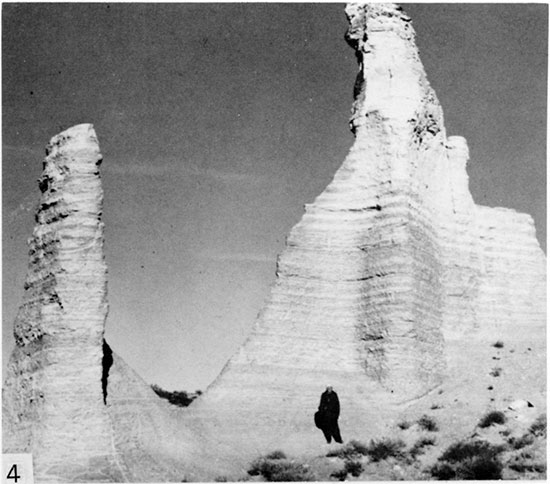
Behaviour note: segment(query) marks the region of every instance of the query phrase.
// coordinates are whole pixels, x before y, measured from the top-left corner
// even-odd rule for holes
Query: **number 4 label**
[[[32,461],[32,454],[2,454],[2,484],[34,484],[33,468]]]

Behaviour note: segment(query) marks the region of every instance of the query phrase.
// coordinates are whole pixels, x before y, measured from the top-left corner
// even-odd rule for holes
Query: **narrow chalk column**
[[[46,482],[102,480],[107,481],[123,480],[124,473],[117,461],[102,383],[103,369],[103,336],[108,309],[106,276],[107,270],[103,254],[104,226],[101,220],[103,197],[99,169],[102,158],[93,125],[81,123],[53,137],[47,146],[42,175],[38,182],[42,193],[36,213],[36,224],[29,242],[29,262],[24,295],[14,326],[16,344],[7,371],[3,393],[3,452],[33,454],[36,481]]]

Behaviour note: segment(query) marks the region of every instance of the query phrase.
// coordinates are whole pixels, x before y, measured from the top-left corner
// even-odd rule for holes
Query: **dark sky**
[[[171,389],[204,389],[246,336],[274,281],[276,255],[282,250],[286,234],[299,219],[306,204],[324,189],[345,157],[354,139],[347,128],[357,63],[343,36],[347,25],[342,4],[2,4],[3,223],[3,364],[13,344],[11,329],[22,294],[27,261],[26,240],[31,234],[44,146],[52,135],[77,123],[92,122],[96,129],[104,158],[102,168],[110,308],[106,339],[147,381]],[[477,204],[508,207],[534,215],[539,240],[546,250],[546,180],[547,4],[404,4],[416,30],[421,59],[444,110],[448,135],[465,135],[470,147],[470,187]]]

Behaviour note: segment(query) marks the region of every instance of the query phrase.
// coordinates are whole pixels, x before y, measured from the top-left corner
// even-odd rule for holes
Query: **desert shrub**
[[[482,428],[486,428],[494,424],[502,424],[506,422],[506,417],[504,413],[500,411],[492,411],[488,413],[479,421],[478,426]]]
[[[521,459],[516,456],[508,465],[509,468],[518,472],[524,473],[525,472],[533,472],[544,473],[546,470],[546,464],[539,462],[525,461]]]
[[[504,346],[504,345],[503,341],[499,340],[497,341],[492,345],[496,348],[503,348]]]
[[[438,426],[435,420],[431,417],[427,415],[423,415],[423,416],[419,418],[417,422],[421,429],[428,431],[436,431],[438,430]]]
[[[435,444],[436,440],[434,437],[429,437],[425,436],[427,437],[421,437],[415,444],[415,446],[419,446],[422,447],[427,446],[431,446]]]
[[[225,476],[219,476],[214,479],[214,482],[228,482],[228,478]]]
[[[498,367],[496,367],[491,370],[490,375],[494,377],[499,377],[502,372],[502,368]]]
[[[348,473],[345,468],[335,471],[329,476],[337,479],[340,481],[344,481],[346,478],[348,474]]]
[[[307,466],[299,463],[286,461],[279,461],[282,465],[277,466],[271,471],[270,475],[263,475],[267,480],[273,482],[284,482],[307,481],[315,480],[314,476],[312,476]]]
[[[438,479],[443,480],[455,479],[462,480],[494,480],[501,479],[503,466],[497,456],[506,449],[504,446],[499,446],[488,443],[490,442],[476,440],[478,441],[471,441],[459,442],[451,445],[446,450],[438,459],[439,462],[431,468],[431,474]]]
[[[432,476],[438,480],[452,480],[457,475],[453,466],[445,462],[439,462],[431,467],[430,472]]]
[[[502,479],[503,464],[495,457],[490,458],[485,456],[478,456],[473,458],[468,459],[457,466],[456,473],[457,478],[461,480],[497,480]]]
[[[401,430],[405,430],[409,428],[412,424],[410,422],[406,421],[400,421],[397,425]]]
[[[355,477],[359,477],[363,471],[363,467],[361,463],[361,462],[354,460],[348,460],[345,464],[344,470],[348,473]]]
[[[519,454],[514,455],[512,459],[508,462],[508,467],[518,472],[544,472],[545,466],[538,462],[533,462],[533,456],[529,452],[523,451]]]
[[[514,437],[513,436],[507,439],[507,443],[514,449],[518,450],[523,448],[533,443],[535,439],[533,435],[528,433],[518,438]]]
[[[367,446],[359,441],[355,440],[352,440],[345,445],[337,449],[329,451],[326,455],[329,457],[337,457],[345,459],[351,458],[355,457],[359,455],[368,455],[368,450]]]
[[[280,450],[276,450],[266,455],[265,458],[268,459],[274,460],[281,459],[286,459],[286,456],[284,452]]]
[[[505,450],[505,446],[495,445],[491,444],[488,442],[480,440],[475,440],[471,441],[464,441],[455,443],[448,447],[438,460],[449,462],[460,462],[472,457],[481,456],[494,457]]]
[[[529,430],[533,435],[538,436],[546,436],[546,415],[545,413],[540,415],[537,418],[530,427]]]
[[[419,439],[418,439],[412,447],[409,452],[410,455],[414,458],[420,454],[424,453],[424,447],[429,446],[431,446],[435,444],[435,438],[431,437],[423,437]]]
[[[306,481],[314,480],[307,466],[299,463],[280,458],[274,459],[269,459],[265,457],[260,457],[253,462],[248,472],[248,474],[253,476],[260,475],[270,482],[283,482]]]
[[[247,472],[249,475],[254,476],[260,475],[265,462],[265,458],[258,458],[251,463],[250,467]]]
[[[433,410],[444,408],[438,404],[435,403],[431,405],[430,409]]]
[[[503,466],[496,458],[473,457],[459,463],[452,464],[444,462],[437,462],[430,470],[432,476],[439,480],[497,480],[502,479],[502,472]]]
[[[405,444],[401,439],[393,440],[388,438],[384,438],[377,441],[375,440],[371,440],[367,448],[367,454],[372,461],[376,462],[392,457],[400,458],[404,457],[403,447],[404,449]]]
[[[189,393],[185,391],[175,391],[173,392],[167,391],[155,384],[152,384],[151,387],[156,394],[161,398],[168,400],[168,402],[176,406],[185,407],[191,404],[190,403],[203,393],[199,389],[194,393]]]
[[[363,443],[359,441],[355,440],[351,440],[348,444],[354,451],[356,454],[363,455],[368,455],[368,446]]]

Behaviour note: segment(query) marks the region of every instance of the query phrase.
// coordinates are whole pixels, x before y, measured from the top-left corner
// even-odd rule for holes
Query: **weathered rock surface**
[[[400,410],[440,387],[444,380],[472,370],[467,366],[478,349],[501,338],[541,341],[545,339],[545,256],[536,242],[532,218],[511,210],[476,206],[469,192],[466,166],[469,156],[465,139],[446,136],[442,110],[424,72],[415,44],[410,18],[398,7],[391,4],[349,5],[346,9],[350,24],[346,39],[355,50],[359,65],[351,122],[356,141],[330,185],[308,206],[302,219],[292,230],[278,262],[277,280],[250,337],[191,411],[205,419],[205,430],[230,454],[232,435],[244,435],[251,448],[268,451],[279,447],[301,451],[318,448],[322,438],[311,422],[321,392],[331,383],[339,394],[342,408],[341,427],[345,438],[367,438],[381,432]]]
[[[106,313],[106,270],[103,255],[102,195],[98,167],[101,157],[92,126],[79,125],[51,139],[40,185],[43,193],[30,246],[30,260],[24,300],[15,325],[16,346],[6,376],[3,397],[3,451],[33,453],[37,481],[175,481],[238,476],[258,454],[276,449],[303,454],[324,452],[323,438],[312,422],[321,392],[330,384],[339,394],[342,411],[340,423],[344,439],[368,439],[381,434],[399,417],[422,412],[424,403],[443,394],[454,403],[465,393],[476,396],[489,389],[504,407],[521,397],[544,409],[545,371],[539,360],[545,354],[546,258],[536,242],[532,218],[512,210],[477,206],[469,193],[466,165],[470,156],[465,139],[445,134],[442,110],[426,78],[415,44],[410,18],[393,4],[348,5],[350,27],[346,39],[356,51],[359,66],[350,126],[357,139],[331,183],[306,210],[302,219],[292,230],[278,262],[278,278],[249,338],[202,397],[187,409],[177,409],[158,399],[146,383],[103,343]],[[450,432],[464,432],[474,410],[481,413],[487,401],[473,398],[446,409]],[[511,369],[497,380],[487,372],[498,363]],[[505,346],[492,347],[497,340],[505,341]]]
[[[29,241],[29,263],[23,303],[19,310],[14,327],[16,345],[7,372],[3,395],[3,444],[5,451],[33,453],[36,480],[54,481],[65,475],[67,468],[71,467],[71,479],[120,479],[122,475],[112,452],[112,431],[108,415],[104,410],[104,396],[101,387],[104,325],[107,313],[106,292],[106,266],[103,254],[103,224],[100,219],[103,196],[98,168],[102,158],[92,125],[82,124],[69,129],[52,138],[46,149],[47,155],[39,184],[42,194],[32,237]]]
[[[101,220],[103,195],[98,167],[102,160],[96,136],[91,124],[81,124],[56,135],[49,143],[42,176],[39,181],[41,196],[33,235],[29,242],[29,264],[24,297],[14,325],[16,347],[11,357],[3,390],[3,452],[33,454],[35,479],[40,482],[134,481],[181,480],[184,472],[177,464],[164,465],[167,458],[178,456],[186,449],[185,431],[176,424],[174,412],[105,344],[103,337],[108,308],[107,303],[106,266],[103,253],[103,224]],[[176,433],[178,437],[178,447],[173,446]]]

